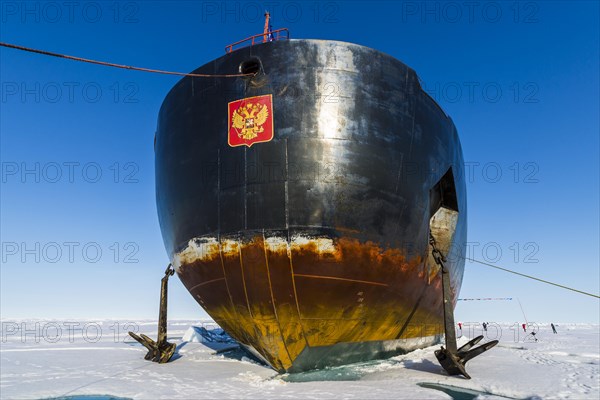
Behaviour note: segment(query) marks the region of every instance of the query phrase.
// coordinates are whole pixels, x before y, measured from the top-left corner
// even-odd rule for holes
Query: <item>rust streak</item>
[[[327,279],[345,281],[361,283],[363,283],[380,286],[388,287],[389,285],[384,283],[368,281],[360,280],[355,280],[351,279],[327,276],[311,275],[305,274],[294,274],[294,276],[299,277],[315,278],[322,279]]]
[[[222,270],[228,296],[230,300],[231,306],[236,316],[238,315],[238,312],[235,306],[235,304],[233,300],[227,279],[227,276],[225,270],[223,259],[222,249],[222,245],[219,237],[219,255],[221,268]]]
[[[265,257],[265,262],[267,273],[269,288],[274,315],[277,322],[279,328],[279,332],[283,342],[285,342],[281,325],[279,318],[277,314],[276,306],[273,291],[269,266],[268,260],[267,249],[265,243],[266,241],[265,232],[263,228],[262,244]],[[287,346],[284,347],[289,358],[293,362],[294,358],[290,356]]]
[[[289,262],[294,297],[294,301],[296,306],[296,308],[298,315],[298,319],[302,332],[302,336],[307,346],[309,346],[308,340],[306,336],[306,332],[305,328],[302,323],[302,317],[300,311],[296,286],[295,279],[291,249],[289,239],[289,228],[287,232],[288,234],[288,240],[286,246],[286,250]]]
[[[238,243],[239,255],[239,263],[241,270],[242,274],[241,272],[242,281],[244,292],[245,297],[249,313],[252,319],[254,319],[254,315],[252,313],[248,296],[245,279],[244,274],[243,262],[242,255],[242,247],[241,243]]]
[[[279,324],[279,320],[277,316],[277,312],[275,304],[275,300],[274,298],[272,285],[268,261],[267,250],[265,244],[266,239],[265,238],[264,230],[263,228],[262,244],[265,257],[265,264],[267,272],[267,276],[270,294],[271,300],[272,305],[274,314],[277,321]]]

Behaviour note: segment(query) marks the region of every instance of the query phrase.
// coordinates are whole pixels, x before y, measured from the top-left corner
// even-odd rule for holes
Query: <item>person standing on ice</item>
[[[462,323],[460,322],[458,322],[458,326],[460,331],[460,335],[458,336],[462,336]]]
[[[551,327],[553,331],[554,334],[557,334],[557,332],[555,328],[555,326],[552,322],[551,325]]]
[[[487,323],[485,322],[482,323],[483,329],[486,333],[487,331]]]
[[[526,332],[526,324],[524,323],[523,322],[522,327],[523,331]]]

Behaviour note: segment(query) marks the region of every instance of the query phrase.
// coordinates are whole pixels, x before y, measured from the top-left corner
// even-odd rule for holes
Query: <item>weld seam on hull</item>
[[[326,279],[345,281],[352,282],[360,283],[364,283],[374,285],[388,287],[389,285],[384,283],[368,281],[361,280],[357,280],[345,278],[318,275],[300,274],[294,274],[294,276],[301,277],[309,278]]]
[[[404,333],[413,317],[417,310],[424,296],[427,289],[428,285],[425,285],[422,292],[421,293],[415,304],[415,305],[408,316],[405,323],[404,324],[396,337],[396,339],[400,339],[401,337]]]
[[[191,291],[199,287],[215,282],[222,280],[225,280],[224,276],[223,278],[219,278],[203,282],[192,287],[187,290]]]

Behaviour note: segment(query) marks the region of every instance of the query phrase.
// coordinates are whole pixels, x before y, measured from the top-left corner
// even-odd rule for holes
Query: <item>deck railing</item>
[[[288,28],[282,28],[270,32],[265,34],[265,33],[255,35],[226,46],[225,51],[229,53],[240,48],[250,46],[256,44],[285,39],[289,39],[289,32]]]

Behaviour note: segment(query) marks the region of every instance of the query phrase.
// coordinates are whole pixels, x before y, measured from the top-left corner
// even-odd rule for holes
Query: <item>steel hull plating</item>
[[[280,371],[297,371],[387,356],[433,344],[443,332],[441,281],[429,254],[428,233],[436,231],[443,250],[464,248],[466,237],[466,199],[460,143],[453,123],[420,87],[416,74],[402,63],[375,50],[347,43],[313,40],[281,40],[237,50],[197,69],[196,73],[235,74],[246,61],[260,66],[261,72],[251,78],[184,78],[170,91],[160,111],[155,147],[158,214],[165,245],[184,285],[210,316],[235,338]],[[228,145],[228,103],[237,100],[271,93],[274,138],[269,142],[237,147]],[[462,279],[464,260],[451,256],[448,262],[456,299]],[[452,215],[440,217],[440,207]]]

